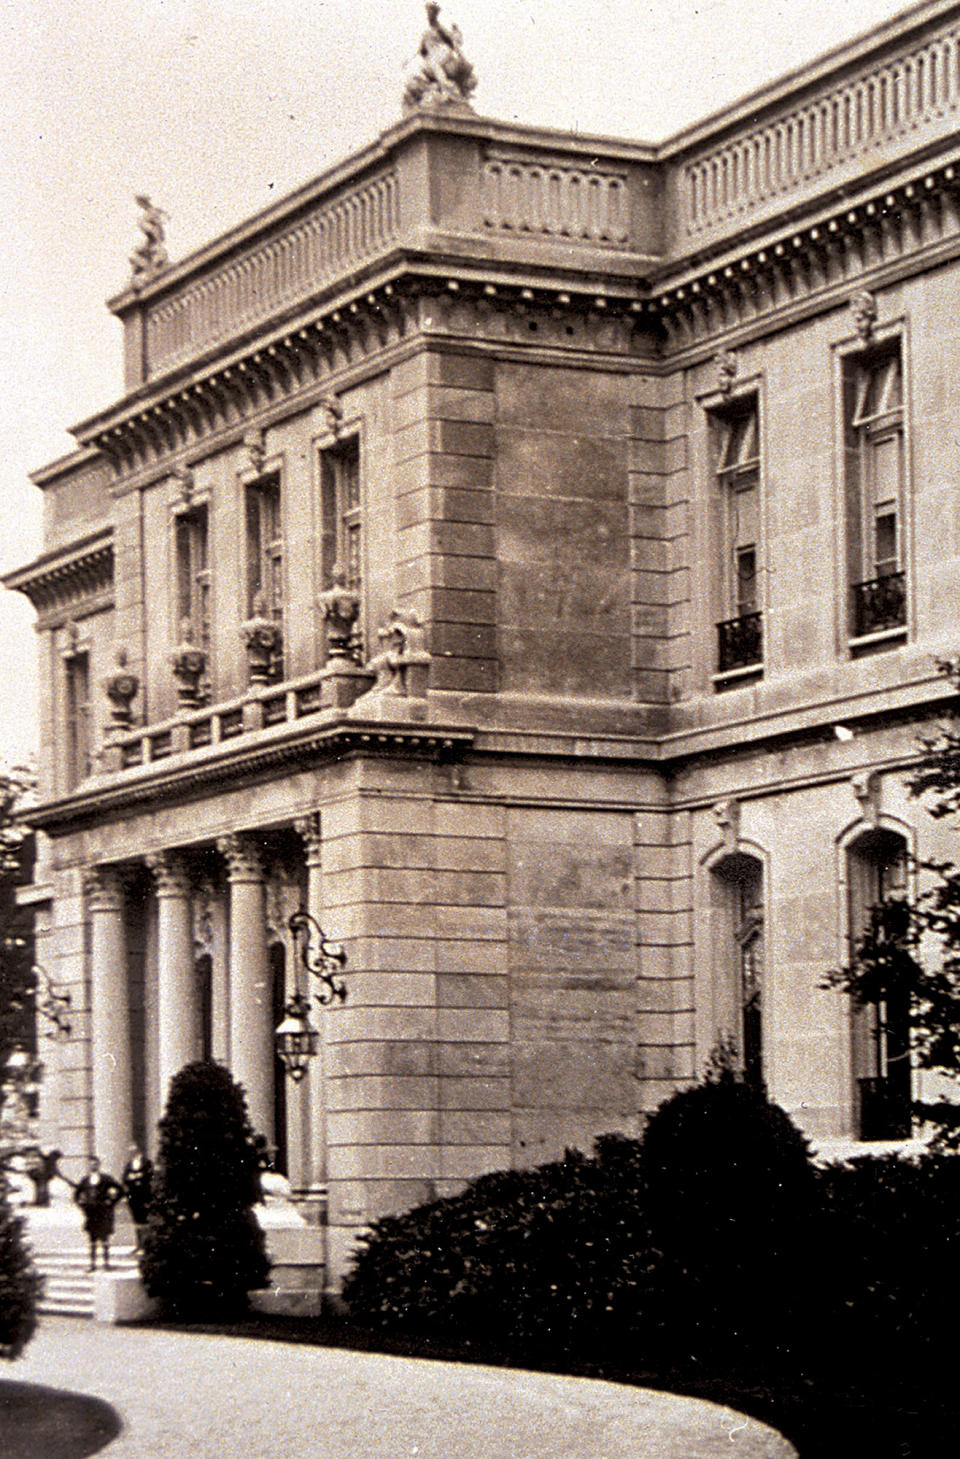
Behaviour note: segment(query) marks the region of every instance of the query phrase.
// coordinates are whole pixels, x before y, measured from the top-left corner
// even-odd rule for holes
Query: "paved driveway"
[[[773,1431],[744,1416],[698,1400],[583,1379],[236,1338],[101,1326],[82,1319],[46,1318],[23,1357],[0,1372],[0,1379],[42,1384],[104,1398],[120,1412],[124,1430],[101,1452],[111,1459],[339,1459],[716,1459],[795,1459],[795,1450]]]

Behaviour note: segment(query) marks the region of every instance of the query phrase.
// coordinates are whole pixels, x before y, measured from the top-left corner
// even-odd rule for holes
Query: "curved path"
[[[45,1318],[23,1357],[0,1372],[15,1383],[33,1382],[104,1399],[118,1410],[124,1430],[100,1451],[110,1459],[334,1459],[720,1459],[796,1459],[795,1449],[772,1430],[745,1416],[699,1400],[606,1383],[547,1374],[444,1363],[361,1352],[141,1328],[105,1327],[81,1319]]]

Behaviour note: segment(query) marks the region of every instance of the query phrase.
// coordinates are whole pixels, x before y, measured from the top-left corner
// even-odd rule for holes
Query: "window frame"
[[[846,339],[835,346],[837,500],[839,504],[837,644],[841,656],[854,657],[887,647],[895,647],[912,636],[914,630],[913,513],[910,390],[910,358],[908,320],[903,316],[873,331],[868,342],[859,337]],[[898,361],[899,400],[891,401],[889,384],[875,408],[868,408],[869,385],[865,372],[871,361],[879,368],[885,359]],[[896,442],[896,483],[893,497],[877,495],[879,449]],[[894,553],[884,558],[879,553],[877,526],[884,514],[878,509],[890,500],[894,503]],[[879,626],[862,628],[860,614],[877,612]],[[901,621],[883,622],[895,614]]]
[[[768,621],[766,598],[765,443],[763,385],[761,376],[745,377],[734,392],[713,392],[700,398],[705,432],[705,474],[708,502],[704,556],[711,578],[704,586],[703,600],[711,606],[713,620],[709,629],[708,676],[715,690],[734,688],[764,676],[767,660],[766,626]],[[726,639],[730,634],[749,653],[751,640],[759,640],[755,658],[723,668]],[[756,524],[752,542],[740,542],[741,496],[747,492],[756,493],[751,510]],[[737,559],[748,549],[752,549],[753,575],[752,609],[744,601]],[[737,440],[737,424],[750,419],[752,426]]]
[[[92,657],[89,642],[77,639],[61,654],[63,695],[62,714],[64,737],[63,777],[66,789],[71,792],[93,772],[93,750]],[[78,697],[76,691],[81,672],[84,692],[82,699]]]

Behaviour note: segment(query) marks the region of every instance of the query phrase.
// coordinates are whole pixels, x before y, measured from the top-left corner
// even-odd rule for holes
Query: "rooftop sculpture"
[[[436,3],[426,3],[428,26],[421,39],[417,57],[411,66],[403,96],[404,111],[453,104],[467,105],[477,83],[475,71],[463,53],[461,32],[455,24],[445,25],[439,19],[440,6]]]
[[[142,211],[139,223],[143,238],[130,257],[131,271],[131,283],[135,285],[144,283],[168,265],[169,260],[165,244],[164,220],[168,217],[161,209],[155,206],[147,195],[135,195],[135,201]]]

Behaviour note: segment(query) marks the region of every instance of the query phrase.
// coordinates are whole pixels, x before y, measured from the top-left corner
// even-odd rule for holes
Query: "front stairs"
[[[42,1314],[93,1317],[95,1308],[93,1274],[89,1270],[89,1249],[80,1211],[55,1188],[50,1207],[24,1206],[20,1212],[26,1219],[27,1235],[35,1265],[43,1280],[43,1290],[37,1310]],[[115,1232],[110,1244],[110,1269],[121,1274],[136,1274],[138,1269],[132,1224],[121,1206],[118,1212]]]

